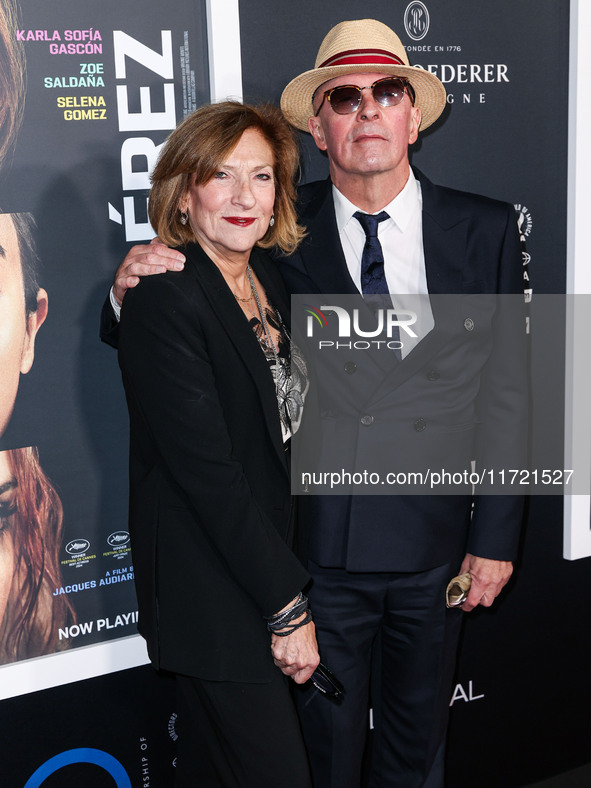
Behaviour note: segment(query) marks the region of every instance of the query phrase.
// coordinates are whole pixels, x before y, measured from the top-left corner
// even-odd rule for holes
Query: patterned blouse
[[[298,430],[302,418],[304,402],[309,386],[309,380],[306,362],[299,348],[291,342],[289,333],[278,311],[268,305],[265,314],[268,325],[279,333],[279,342],[277,352],[277,366],[273,350],[268,345],[263,325],[257,317],[253,317],[250,321],[250,325],[256,336],[268,362],[276,387],[281,428],[284,443],[290,439]]]

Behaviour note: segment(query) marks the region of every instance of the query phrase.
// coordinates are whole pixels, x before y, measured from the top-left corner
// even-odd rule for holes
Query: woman
[[[120,325],[119,355],[131,422],[130,474],[131,480],[130,527],[142,633],[154,666],[174,672],[185,709],[177,776],[179,785],[293,788],[310,785],[302,738],[282,672],[302,684],[319,663],[313,625],[300,593],[309,576],[291,551],[293,514],[289,490],[288,442],[299,422],[306,385],[303,361],[288,354],[287,305],[279,276],[260,248],[276,245],[287,252],[293,250],[303,234],[296,222],[293,200],[298,157],[291,131],[277,109],[226,102],[201,108],[172,133],[155,168],[149,206],[151,224],[165,243],[181,248],[187,260],[183,271],[147,278],[127,294]]]
[[[62,532],[62,507],[58,495],[40,466],[36,448],[29,447],[0,452],[0,664],[52,653],[67,647],[67,641],[59,641],[58,630],[72,623],[74,618],[70,602],[63,596],[53,598],[54,589],[62,585],[58,555]]]

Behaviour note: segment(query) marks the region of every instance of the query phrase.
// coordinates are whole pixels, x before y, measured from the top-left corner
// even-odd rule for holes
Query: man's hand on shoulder
[[[149,244],[135,246],[131,248],[116,272],[113,287],[113,294],[118,304],[121,305],[126,292],[130,288],[135,287],[139,282],[142,276],[164,273],[168,270],[179,271],[184,267],[185,258],[182,253],[168,247],[155,237]]]
[[[472,579],[471,588],[466,601],[460,608],[466,612],[470,611],[480,604],[486,607],[490,607],[498,595],[511,577],[513,570],[513,562],[481,558],[468,553],[465,557],[459,573],[470,572]]]

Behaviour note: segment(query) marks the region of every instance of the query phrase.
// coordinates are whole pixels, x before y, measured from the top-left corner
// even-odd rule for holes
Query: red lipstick
[[[228,222],[237,226],[243,227],[247,227],[253,224],[257,220],[253,217],[248,217],[231,216],[227,217],[222,217]]]

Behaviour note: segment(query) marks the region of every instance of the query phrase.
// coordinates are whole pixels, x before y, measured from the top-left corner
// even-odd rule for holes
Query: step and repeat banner
[[[394,28],[407,48],[411,62],[434,72],[446,86],[449,101],[443,118],[416,143],[412,161],[434,182],[499,198],[514,204],[523,244],[524,283],[534,323],[547,317],[536,313],[536,294],[564,292],[566,278],[569,3],[550,0],[415,1],[301,0],[298,6],[269,0],[180,0],[172,5],[150,0],[61,2],[0,0],[0,699],[2,786],[171,786],[177,728],[171,682],[146,667],[120,670],[146,661],[143,643],[136,635],[137,612],[127,522],[127,415],[114,351],[98,341],[98,317],[114,271],[131,245],[153,237],[145,214],[150,171],[162,142],[178,121],[210,98],[210,83],[228,71],[223,95],[278,102],[282,89],[294,76],[312,67],[322,37],[338,21],[373,16]],[[591,701],[588,667],[590,598],[589,559],[564,560],[562,498],[531,498],[518,570],[500,605],[469,616],[450,711],[449,786],[471,785],[518,787],[589,761],[584,713]],[[563,382],[552,374],[534,406],[534,443],[543,437],[544,424],[563,420]],[[302,134],[303,180],[326,177],[327,161]],[[532,333],[532,361],[540,370],[545,354]],[[224,24],[213,45],[212,20],[217,13]]]

